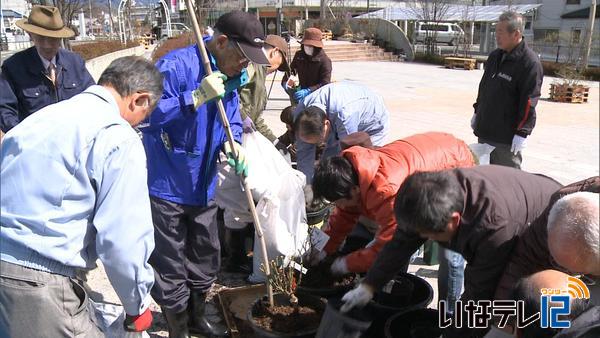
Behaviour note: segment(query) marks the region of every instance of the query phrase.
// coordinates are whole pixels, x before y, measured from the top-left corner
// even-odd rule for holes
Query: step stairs
[[[324,41],[324,50],[332,62],[368,61],[398,61],[399,59],[397,55],[395,55],[391,52],[386,52],[380,47],[366,43],[357,43],[337,41]],[[300,44],[293,44],[291,47],[291,59],[300,48]]]

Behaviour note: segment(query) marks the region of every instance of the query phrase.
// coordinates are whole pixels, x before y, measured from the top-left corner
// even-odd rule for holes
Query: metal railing
[[[562,43],[531,42],[528,45],[539,55],[541,60],[562,63],[572,63],[578,65],[580,64],[583,57],[584,49],[583,45],[570,45]],[[588,64],[594,66],[600,66],[600,47],[596,44],[594,44],[591,49]]]
[[[3,36],[0,39],[0,49],[3,51],[14,51],[23,49],[31,47],[32,45],[31,41],[29,40],[29,36],[25,35],[16,35],[11,37]]]

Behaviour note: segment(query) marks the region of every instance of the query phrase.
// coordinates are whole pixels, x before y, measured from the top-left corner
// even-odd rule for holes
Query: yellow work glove
[[[224,149],[227,156],[227,161],[230,166],[234,168],[237,175],[242,175],[247,178],[248,172],[248,165],[246,161],[244,148],[238,143],[234,141],[234,149],[232,152],[229,141],[224,144]],[[234,153],[238,155],[236,157]]]
[[[202,80],[199,87],[192,92],[192,95],[194,106],[196,109],[203,104],[217,97],[223,97],[225,93],[225,87],[224,83],[228,77],[220,72],[213,72],[212,74],[205,77]]]

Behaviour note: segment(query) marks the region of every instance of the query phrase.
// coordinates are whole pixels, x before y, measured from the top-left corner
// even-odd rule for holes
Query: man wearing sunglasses
[[[188,337],[191,330],[209,336],[226,336],[227,331],[222,323],[216,323],[205,316],[205,297],[216,278],[220,267],[220,247],[217,224],[215,217],[217,208],[213,201],[215,186],[216,166],[220,151],[224,149],[238,174],[246,174],[248,169],[240,145],[242,130],[237,91],[229,85],[236,82],[250,62],[262,65],[270,64],[263,49],[265,36],[261,25],[254,14],[237,11],[233,11],[220,16],[214,28],[214,35],[204,38],[213,74],[206,76],[198,48],[194,45],[173,51],[158,61],[156,65],[165,78],[162,99],[145,127],[141,128],[148,161],[148,181],[155,231],[156,248],[149,261],[156,271],[156,282],[152,292],[153,297],[161,307],[168,325],[170,337]],[[225,130],[220,120],[216,102],[216,98],[221,98],[236,142],[235,149],[229,149]]]

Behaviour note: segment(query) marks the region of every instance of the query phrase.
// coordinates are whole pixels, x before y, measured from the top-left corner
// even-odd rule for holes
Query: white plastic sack
[[[308,235],[308,227],[306,223],[306,216],[304,194],[303,190],[306,181],[304,175],[291,167],[269,140],[257,132],[243,134],[243,145],[249,166],[248,176],[246,181],[252,192],[253,199],[257,203],[256,208],[267,246],[267,254],[270,260],[282,255],[288,257],[302,254]],[[215,200],[219,206],[225,210],[225,223],[228,227],[235,228],[246,223],[253,222],[248,206],[245,194],[242,190],[240,181],[226,161],[222,161],[218,174],[218,183]],[[249,279],[255,282],[265,281],[265,274],[259,269],[263,261],[259,238],[255,234],[253,265],[253,272]]]
[[[148,338],[150,337],[146,331],[140,332],[127,332],[123,327],[123,323],[125,319],[124,307],[114,304],[99,302],[95,302],[89,298],[90,305],[93,310],[96,317],[96,322],[107,338]]]
[[[489,165],[490,163],[490,156],[491,152],[495,149],[495,147],[486,143],[476,143],[474,144],[470,144],[469,147],[474,154],[478,157],[479,165]]]

